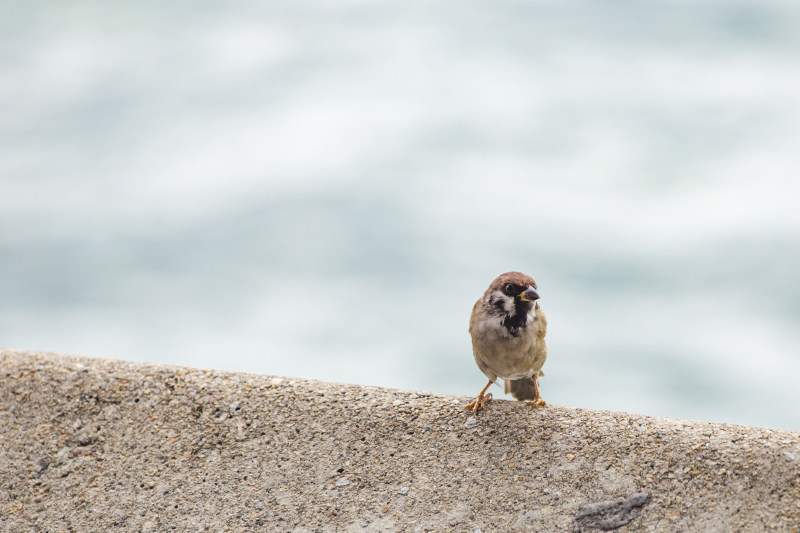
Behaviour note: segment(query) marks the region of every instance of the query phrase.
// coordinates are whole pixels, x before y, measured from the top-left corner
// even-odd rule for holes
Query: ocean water
[[[0,2],[0,346],[475,395],[485,383],[473,360],[466,326],[472,305],[496,275],[518,269],[536,278],[550,325],[542,394],[549,403],[800,430],[800,5],[790,1],[522,2],[178,2]]]

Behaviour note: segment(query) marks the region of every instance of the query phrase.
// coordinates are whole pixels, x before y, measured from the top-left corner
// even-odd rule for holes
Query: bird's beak
[[[540,297],[537,291],[533,287],[529,286],[524,292],[520,293],[519,298],[523,301],[527,301],[532,302],[539,299]]]

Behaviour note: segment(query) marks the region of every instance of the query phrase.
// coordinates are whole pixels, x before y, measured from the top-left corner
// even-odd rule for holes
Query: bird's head
[[[504,315],[526,314],[537,305],[536,301],[540,298],[535,281],[531,277],[519,272],[507,272],[497,277],[491,284],[485,293],[484,300],[489,303],[493,311]]]

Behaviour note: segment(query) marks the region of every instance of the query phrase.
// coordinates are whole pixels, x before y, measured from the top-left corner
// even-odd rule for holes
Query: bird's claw
[[[547,405],[545,401],[540,397],[537,397],[534,399],[527,403],[529,405],[536,408],[540,407],[544,407]]]
[[[476,416],[479,409],[485,408],[487,403],[492,400],[492,393],[487,393],[489,394],[479,396],[471,403],[465,407],[465,410],[472,410]]]

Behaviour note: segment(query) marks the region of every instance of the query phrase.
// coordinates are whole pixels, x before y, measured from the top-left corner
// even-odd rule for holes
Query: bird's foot
[[[465,407],[465,410],[473,410],[473,413],[477,415],[478,410],[485,408],[487,403],[492,400],[492,395],[493,394],[489,393],[485,395],[480,395],[471,403]]]
[[[527,404],[535,408],[540,407],[544,407],[548,404],[540,397],[538,396],[531,401]]]

